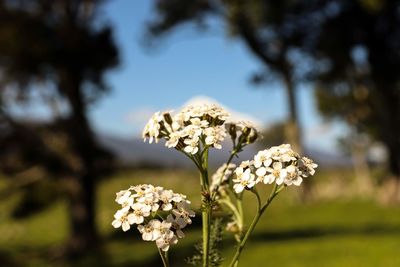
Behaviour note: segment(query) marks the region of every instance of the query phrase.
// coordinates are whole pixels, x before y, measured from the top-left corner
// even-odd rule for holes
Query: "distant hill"
[[[98,141],[105,147],[115,154],[118,161],[125,166],[144,166],[169,167],[192,168],[193,166],[190,160],[186,158],[183,154],[173,149],[168,148],[164,146],[164,140],[160,140],[158,144],[153,143],[153,144],[144,143],[143,140],[138,138],[126,139],[115,136],[100,134],[98,137]],[[349,166],[351,162],[349,157],[324,151],[314,150],[307,147],[305,155],[315,160],[319,165],[328,167],[337,166]],[[231,145],[230,140],[227,139],[221,150],[213,149],[213,151],[210,155],[210,164],[215,167],[224,163],[229,156]],[[261,148],[254,144],[245,147],[244,151],[239,154],[240,159],[236,159],[236,162],[251,159]]]

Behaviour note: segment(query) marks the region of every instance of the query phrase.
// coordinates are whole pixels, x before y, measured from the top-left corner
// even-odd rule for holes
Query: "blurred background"
[[[143,242],[135,229],[125,233],[110,226],[118,206],[114,201],[116,192],[138,183],[154,183],[187,195],[195,207],[199,207],[198,178],[194,168],[178,152],[165,148],[163,144],[143,144],[141,130],[150,116],[158,110],[178,110],[187,104],[216,103],[226,108],[235,120],[251,120],[265,137],[241,154],[239,160],[250,159],[259,149],[288,142],[298,151],[314,159],[320,167],[315,176],[304,183],[303,190],[289,189],[276,200],[258,226],[242,257],[241,266],[400,266],[400,83],[400,1],[378,0],[269,0],[136,0],[80,0],[0,0],[0,266],[162,266],[153,242]],[[199,215],[184,238],[172,250],[172,266],[186,266],[185,259],[193,254],[193,245],[200,241]],[[223,150],[214,152],[211,161],[213,171],[229,156],[230,143],[226,142]],[[231,256],[233,237],[226,232],[221,248],[226,258]],[[246,205],[250,217],[253,211],[254,200],[249,198]]]

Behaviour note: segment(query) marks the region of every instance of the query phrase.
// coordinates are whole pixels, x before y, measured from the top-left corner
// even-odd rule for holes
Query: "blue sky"
[[[112,91],[93,107],[90,114],[95,128],[106,133],[135,138],[141,130],[149,113],[159,110],[178,108],[190,99],[199,95],[208,96],[236,111],[249,114],[266,124],[286,118],[286,104],[284,92],[277,83],[256,87],[249,83],[249,76],[262,67],[256,58],[251,55],[239,40],[227,38],[221,25],[211,32],[200,34],[191,26],[180,29],[159,42],[156,49],[150,49],[142,43],[146,21],[152,17],[151,6],[152,1],[144,0],[114,0],[107,3],[103,8],[103,15],[114,27],[116,40],[121,52],[121,66],[107,75]],[[316,112],[311,89],[304,86],[298,92],[301,121],[304,128],[305,143],[330,150],[334,145],[334,138],[344,129],[340,125],[325,125]]]

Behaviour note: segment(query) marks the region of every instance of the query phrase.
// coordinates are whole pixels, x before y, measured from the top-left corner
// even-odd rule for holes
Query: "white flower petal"
[[[257,169],[256,174],[257,176],[261,177],[265,176],[266,172],[266,168],[265,167],[261,167]]]

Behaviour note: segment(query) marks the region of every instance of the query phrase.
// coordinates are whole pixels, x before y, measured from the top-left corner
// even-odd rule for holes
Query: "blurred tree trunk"
[[[392,199],[397,202],[400,202],[400,152],[398,148],[390,148],[389,151],[389,165],[392,173],[393,173],[394,186],[392,195],[393,193]]]
[[[295,151],[299,153],[299,154],[303,154],[303,149],[301,139],[301,130],[299,125],[298,114],[297,99],[296,99],[294,82],[292,81],[290,73],[284,71],[283,75],[284,87],[286,94],[286,98],[288,106],[289,114],[286,125],[285,130],[285,134],[287,141],[291,144]]]
[[[238,28],[239,32],[249,49],[267,68],[270,67],[279,74],[280,74],[285,88],[289,112],[289,116],[285,132],[287,141],[301,154],[302,150],[300,130],[298,119],[297,101],[295,93],[295,89],[294,82],[292,78],[292,67],[286,59],[286,54],[282,54],[276,59],[270,57],[265,51],[265,46],[249,22],[249,19],[243,13],[238,13],[236,17],[236,27]],[[281,50],[286,52],[286,48]]]
[[[264,45],[255,32],[253,28],[249,25],[248,20],[244,15],[238,15],[237,18],[236,24],[242,37],[249,49],[267,68],[271,66],[277,73],[281,75],[286,95],[286,99],[288,107],[288,118],[285,127],[285,137],[287,142],[291,144],[295,151],[303,155],[303,148],[301,140],[301,132],[298,117],[298,113],[297,100],[295,92],[295,85],[293,80],[292,65],[286,60],[286,56],[283,52],[277,59],[273,59],[264,52]],[[304,201],[311,198],[311,178],[302,188],[301,199]],[[286,48],[281,50],[286,51]]]
[[[382,87],[374,90],[374,97],[376,101],[374,102],[379,121],[379,125],[378,134],[388,150],[388,167],[391,175],[383,187],[383,196],[381,197],[386,202],[400,202],[400,107],[397,103],[400,96],[398,90],[393,89],[395,85],[388,83],[379,77],[381,79],[380,83]]]
[[[301,128],[299,124],[297,99],[295,93],[295,86],[291,76],[291,72],[283,69],[282,74],[284,84],[284,88],[286,93],[286,97],[288,108],[288,116],[287,121],[285,127],[285,135],[287,142],[291,144],[294,150],[301,155],[303,155],[304,149],[302,145],[301,136]],[[309,200],[313,198],[312,191],[312,183],[313,179],[308,179],[301,188],[300,195],[300,199],[304,202]]]
[[[389,131],[385,135],[386,138],[385,141],[389,156],[388,161],[389,169],[392,175],[389,178],[386,184],[384,193],[387,197],[387,202],[400,202],[400,139],[400,132],[398,124],[395,130],[392,125],[392,129],[386,129]],[[392,115],[391,115],[389,121],[394,122],[392,121],[400,119]]]
[[[371,180],[370,171],[366,158],[367,148],[367,144],[361,140],[355,140],[351,143],[351,155],[353,163],[355,178],[356,191],[362,196],[371,194],[373,189],[373,185]]]
[[[70,182],[68,188],[71,235],[68,248],[68,252],[73,256],[81,253],[93,245],[98,238],[95,221],[95,189],[96,173],[94,160],[97,147],[95,141],[94,135],[91,129],[87,118],[85,109],[86,105],[83,98],[81,87],[82,82],[79,73],[72,73],[66,70],[60,73],[60,82],[59,86],[62,87],[71,108],[69,120],[66,129],[73,149],[79,160],[79,175],[70,177]]]
[[[390,122],[392,125],[390,129],[388,129],[387,138],[387,145],[389,152],[389,168],[392,174],[392,178],[394,181],[394,185],[391,198],[393,201],[400,202],[400,121],[399,123],[400,118],[400,114],[396,113],[390,113]],[[400,108],[397,104],[396,106],[389,107],[390,111],[393,112]]]

